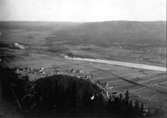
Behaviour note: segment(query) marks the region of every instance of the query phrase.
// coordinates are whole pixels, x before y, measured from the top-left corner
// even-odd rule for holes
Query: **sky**
[[[143,21],[150,21],[165,20],[166,22],[166,0],[0,0],[0,20],[7,21],[5,20],[24,21],[63,21],[82,22],[103,21],[122,20]]]

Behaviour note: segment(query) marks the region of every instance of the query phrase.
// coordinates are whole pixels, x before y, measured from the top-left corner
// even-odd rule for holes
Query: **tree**
[[[125,103],[128,104],[129,100],[129,93],[128,89],[125,93]]]

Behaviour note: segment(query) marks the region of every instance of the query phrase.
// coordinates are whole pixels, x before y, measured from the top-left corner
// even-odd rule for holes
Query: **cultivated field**
[[[2,66],[14,67],[18,68],[22,67],[37,68],[46,68],[46,74],[53,74],[57,68],[59,72],[79,75],[81,74],[89,76],[93,82],[100,81],[106,83],[109,88],[108,92],[123,92],[128,89],[134,99],[138,99],[145,103],[152,108],[158,108],[162,110],[161,116],[155,116],[158,117],[163,118],[167,117],[167,77],[166,72],[137,69],[101,63],[88,62],[64,59],[64,55],[65,55],[89,58],[113,60],[134,63],[145,64],[166,67],[166,41],[165,32],[166,22],[123,22],[112,22],[90,23],[42,23],[10,22],[0,23],[0,30],[1,34],[0,39],[0,62]],[[7,110],[2,110],[2,115],[6,113],[6,117],[11,115],[14,111],[6,109],[0,105],[0,110],[3,109]],[[38,78],[39,74],[29,74],[30,78],[34,79]],[[17,43],[25,48],[22,49],[14,43]],[[8,107],[10,106],[4,105],[4,107]],[[0,112],[0,118],[1,116],[1,110]]]

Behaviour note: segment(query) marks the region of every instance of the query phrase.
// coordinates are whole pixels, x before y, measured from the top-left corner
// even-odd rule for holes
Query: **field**
[[[14,67],[18,68],[22,67],[37,68],[37,69],[42,67],[48,69],[46,73],[54,73],[53,68],[65,73],[73,73],[70,71],[75,70],[74,74],[81,73],[90,76],[93,82],[99,81],[108,83],[106,84],[113,89],[107,91],[112,93],[113,91],[122,92],[129,90],[129,91],[134,99],[138,99],[144,102],[149,106],[153,108],[158,108],[163,111],[162,116],[156,116],[162,118],[167,117],[167,76],[165,72],[144,70],[111,65],[98,63],[69,60],[64,58],[64,55],[68,55],[91,58],[113,60],[146,64],[165,67],[166,65],[166,28],[166,22],[138,22],[116,21],[113,22],[85,23],[46,23],[34,22],[29,23],[27,22],[0,22],[0,53],[1,65],[3,65],[14,68]],[[10,110],[2,111],[2,116],[6,111],[9,118],[12,112]],[[38,75],[28,74],[33,79],[38,78]],[[20,49],[15,43],[22,45],[25,49]],[[1,99],[0,104],[3,103]],[[6,108],[0,108],[1,110]]]

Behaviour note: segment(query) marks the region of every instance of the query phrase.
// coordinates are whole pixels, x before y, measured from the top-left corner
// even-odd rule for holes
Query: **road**
[[[94,59],[90,58],[86,58],[74,57],[64,56],[65,59],[80,61],[92,62],[99,63],[109,64],[113,65],[126,67],[140,69],[155,71],[157,71],[166,72],[167,70],[167,68],[165,67],[150,65],[141,64],[126,62],[111,60]]]

